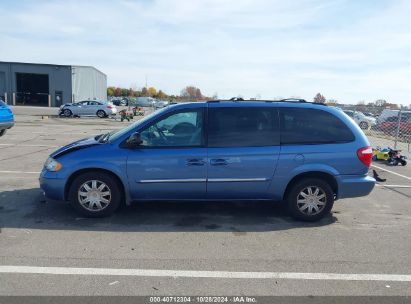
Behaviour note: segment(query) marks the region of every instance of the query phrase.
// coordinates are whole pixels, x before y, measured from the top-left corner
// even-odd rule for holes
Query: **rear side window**
[[[5,106],[6,105],[0,98],[0,106]]]
[[[213,147],[243,147],[268,146],[279,145],[279,123],[277,110],[273,108],[255,107],[257,108],[209,108],[208,131],[208,146]]]
[[[350,129],[337,117],[325,111],[313,109],[291,108],[280,108],[281,136],[281,144],[314,144],[337,143],[343,143],[353,141],[355,138]]]

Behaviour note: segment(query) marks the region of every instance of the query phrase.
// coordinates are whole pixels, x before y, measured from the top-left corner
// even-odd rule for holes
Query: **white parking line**
[[[17,174],[39,174],[42,172],[28,171],[0,171],[0,173],[4,173]]]
[[[389,185],[388,183],[388,185],[376,183],[376,186],[378,186],[392,188],[411,188],[411,186],[407,185]]]
[[[411,180],[411,177],[406,176],[395,172],[381,167],[374,165],[371,166],[374,167],[378,169],[382,170],[395,175],[402,177],[406,179]]]
[[[237,279],[283,279],[306,280],[326,280],[349,281],[386,281],[411,282],[411,275],[399,274],[356,274],[334,273],[311,273],[277,272],[242,272],[220,271],[197,271],[175,270],[141,269],[125,269],[103,268],[82,268],[60,267],[44,267],[22,266],[0,266],[0,273],[35,274],[62,275],[82,275],[105,276],[123,276],[144,277],[201,278],[214,278]]]

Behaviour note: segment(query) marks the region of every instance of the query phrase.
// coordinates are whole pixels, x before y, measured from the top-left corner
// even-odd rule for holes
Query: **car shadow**
[[[311,223],[296,221],[289,217],[281,203],[263,202],[138,202],[126,207],[123,207],[110,217],[98,219],[83,218],[76,213],[67,202],[46,201],[39,188],[6,191],[0,192],[0,228],[15,228],[61,230],[100,231],[145,232],[232,232],[240,236],[248,232],[275,231],[309,227],[316,227],[330,225],[337,221],[336,216],[330,215],[317,222]]]

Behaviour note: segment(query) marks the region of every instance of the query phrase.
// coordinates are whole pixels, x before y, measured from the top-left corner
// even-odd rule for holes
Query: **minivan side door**
[[[272,196],[267,191],[276,169],[280,151],[280,139],[278,113],[276,108],[268,104],[256,104],[256,106],[250,107],[231,105],[216,103],[209,103],[208,114],[208,160],[207,199],[268,199]]]
[[[204,199],[206,194],[206,163],[207,151],[205,145],[204,130],[205,112],[204,106],[195,108],[174,111],[163,115],[158,119],[139,130],[140,135],[143,142],[138,148],[130,150],[127,161],[127,172],[131,196],[132,199],[152,200],[195,199]]]

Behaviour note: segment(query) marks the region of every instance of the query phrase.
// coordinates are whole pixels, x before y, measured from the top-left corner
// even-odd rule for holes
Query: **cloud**
[[[98,1],[56,0],[52,1],[2,1],[0,8],[3,25],[0,29],[0,59],[6,61],[44,62],[50,63],[94,65],[108,74],[109,84],[127,86],[134,84],[143,86],[147,74],[150,84],[170,93],[177,93],[185,86],[191,84],[197,85],[207,94],[211,95],[217,92],[224,97],[242,95],[250,98],[259,94],[264,98],[272,98],[276,96],[299,96],[310,99],[318,92],[345,102],[370,101],[380,98],[409,105],[411,98],[407,85],[411,82],[411,22],[408,17],[411,12],[411,3],[407,1],[303,0],[299,1],[261,0],[198,0],[194,1],[178,0]]]

